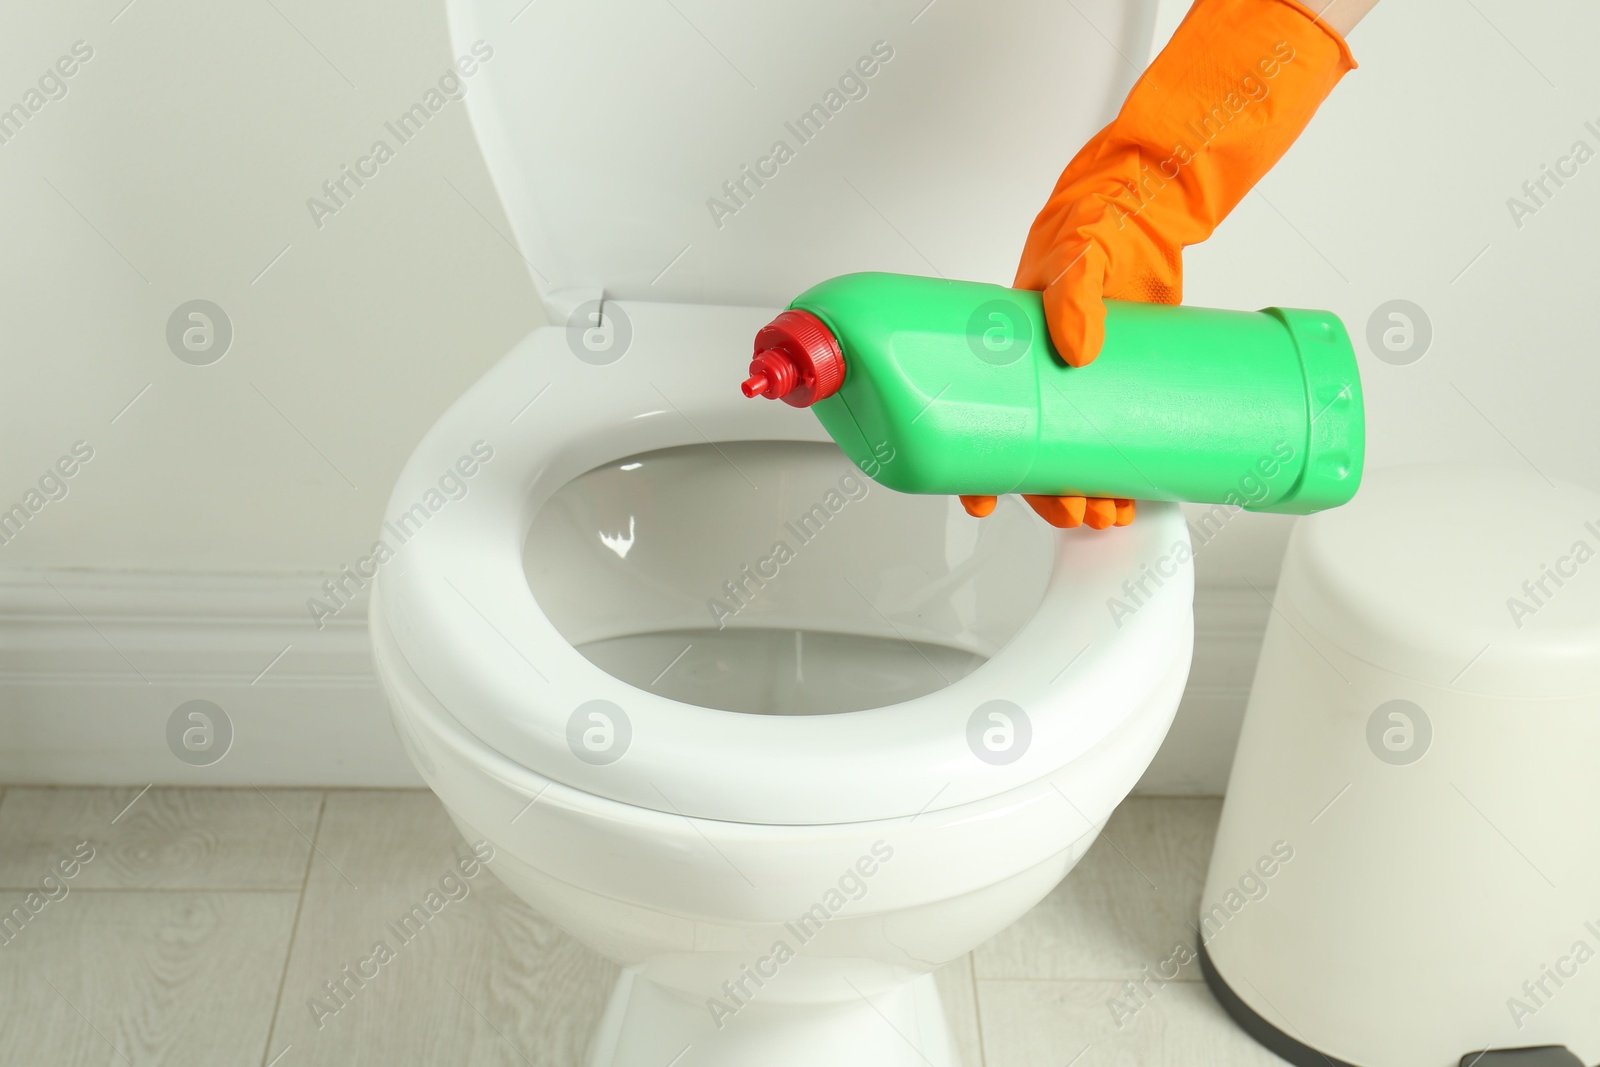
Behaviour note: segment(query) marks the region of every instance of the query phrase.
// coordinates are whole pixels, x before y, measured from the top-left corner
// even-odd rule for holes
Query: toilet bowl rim
[[[684,814],[588,791],[523,763],[477,735],[438,700],[404,660],[383,623],[377,621],[374,636],[374,656],[386,687],[400,687],[410,692],[389,691],[391,712],[409,747],[419,743],[405,732],[411,729],[423,730],[475,769],[485,773],[522,798],[611,823],[624,823],[656,835],[677,836],[694,843],[705,829],[725,839],[762,839],[777,834],[812,837],[856,836],[875,827],[905,827],[906,815],[875,816],[826,822],[775,822]],[[1097,753],[1099,746],[1029,781],[981,794],[955,805],[933,806],[912,816],[920,832],[933,833],[948,825],[1066,796],[1096,833],[1123,798],[1120,794],[1103,807],[1062,791],[1062,780]],[[1121,719],[1106,744],[1146,715],[1171,715],[1171,708],[1158,701],[1148,701]],[[423,771],[429,779],[443,777],[436,769]]]

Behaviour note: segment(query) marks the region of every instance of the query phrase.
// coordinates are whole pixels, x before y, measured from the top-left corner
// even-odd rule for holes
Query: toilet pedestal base
[[[928,974],[878,996],[829,1005],[748,1004],[718,1030],[707,1008],[625,970],[617,984],[594,1039],[588,1067],[764,1067],[951,1067],[962,1067],[933,977]]]

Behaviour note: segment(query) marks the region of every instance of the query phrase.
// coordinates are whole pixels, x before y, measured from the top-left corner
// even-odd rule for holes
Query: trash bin
[[[1279,1056],[1307,1067],[1569,1067],[1600,1063],[1600,496],[1523,470],[1431,465],[1372,472],[1350,506],[1298,520],[1284,562],[1234,764],[1197,923],[1203,974],[1218,999],[1239,1024]]]

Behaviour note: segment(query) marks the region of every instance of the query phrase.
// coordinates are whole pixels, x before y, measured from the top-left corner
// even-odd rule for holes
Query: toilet
[[[824,277],[868,267],[1006,281],[1029,219],[1067,158],[1112,112],[1149,45],[1151,11],[1132,4],[1091,35],[1068,6],[1021,1],[995,11],[892,2],[531,5],[448,0],[453,51],[482,59],[465,81],[467,106],[512,230],[552,325],[533,330],[448,409],[407,461],[390,502],[369,620],[376,668],[407,753],[467,840],[493,846],[492,871],[540,914],[623,968],[588,1054],[592,1067],[960,1063],[932,975],[1022,916],[1071,870],[1150,762],[1172,722],[1191,661],[1193,580],[1187,528],[1176,505],[1145,503],[1126,529],[1056,531],[1012,498],[978,521],[951,499],[894,494],[849,463],[808,411],[744,398],[738,389],[756,331],[796,292]],[[1006,164],[949,152],[963,138],[999,138]],[[1015,100],[1060,110],[1054,143],[1038,144],[1037,116]],[[804,142],[788,127],[809,113],[817,127]]]

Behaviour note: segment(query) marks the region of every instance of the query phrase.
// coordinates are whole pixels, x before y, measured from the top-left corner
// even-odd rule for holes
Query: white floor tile
[[[432,794],[417,792],[329,793],[271,1045],[272,1056],[292,1044],[293,1065],[426,1064],[572,1067],[580,1062],[616,975],[616,968],[554,928],[515,898],[486,870],[462,879],[456,861],[472,854]],[[394,924],[448,876],[451,895],[418,932],[396,930]],[[369,962],[380,942],[393,957],[387,962]],[[370,977],[350,980],[343,971],[347,966]],[[337,998],[323,983],[345,983]]]
[[[74,881],[74,887],[109,889],[301,889],[322,793],[305,790],[204,789],[153,788],[141,789],[11,787],[0,801],[0,887],[29,887],[82,842],[88,842],[95,854]]]
[[[1158,989],[1129,1016],[1127,1009],[1133,1004],[1119,984],[1104,982],[1053,982],[991,980],[978,982],[986,1067],[1034,1067],[1071,1064],[1075,1067],[1281,1067],[1282,1061],[1254,1042],[1226,1016],[1203,984],[1176,981]]]
[[[1157,968],[1180,944],[1192,949],[1197,940],[1194,926],[1220,810],[1220,800],[1208,798],[1133,798],[1121,805],[1085,858],[1046,899],[1017,923],[975,951],[978,979],[1122,980],[1139,975],[1145,967]],[[1184,969],[1185,979],[1199,980],[1197,964]]]
[[[66,896],[45,905],[0,947],[0,1063],[44,1067],[259,1065],[265,1048],[297,900],[295,892],[209,892],[69,891]],[[0,891],[0,908],[10,909],[19,894]]]

